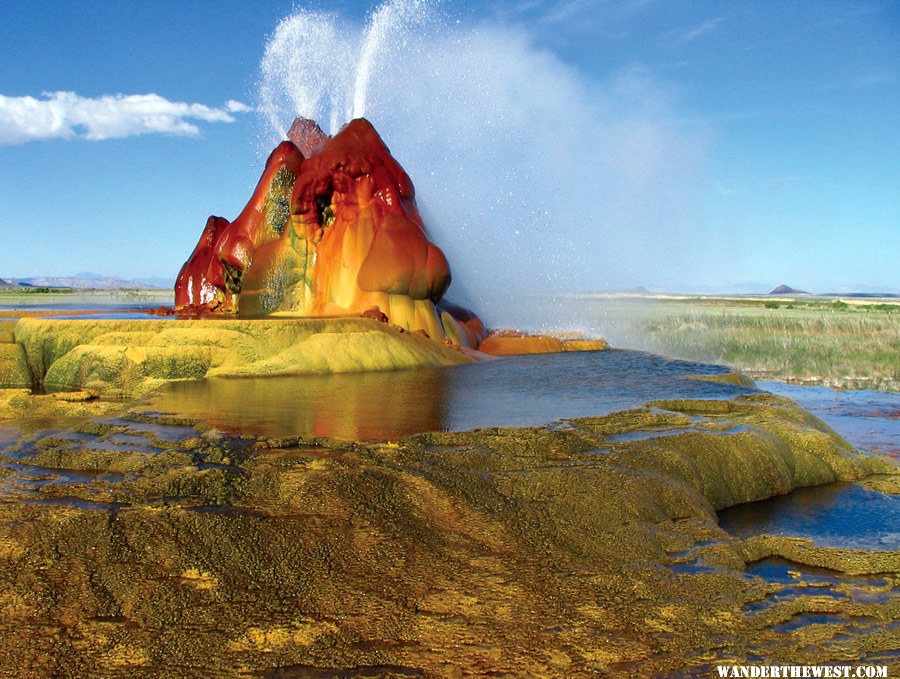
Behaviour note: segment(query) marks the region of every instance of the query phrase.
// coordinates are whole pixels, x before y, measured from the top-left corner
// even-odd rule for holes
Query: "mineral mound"
[[[175,285],[176,309],[181,313],[236,314],[247,317],[275,315],[304,316],[366,315],[427,336],[475,349],[484,335],[484,325],[474,314],[441,300],[451,281],[449,263],[441,250],[429,240],[416,204],[413,184],[368,120],[355,119],[331,138],[314,122],[298,117],[288,133],[289,139],[278,145],[268,159],[261,178],[247,206],[233,222],[211,215],[193,253],[182,267]]]

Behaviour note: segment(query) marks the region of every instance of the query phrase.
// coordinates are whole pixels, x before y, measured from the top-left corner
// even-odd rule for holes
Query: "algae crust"
[[[13,332],[14,322],[0,321],[0,389],[7,388],[31,388],[32,380],[23,349],[20,345],[15,342]]]
[[[248,320],[136,321],[87,320],[65,321],[24,318],[15,325],[15,339],[24,350],[34,383],[57,389],[87,389],[110,397],[142,394],[169,380],[226,377],[346,372],[460,364],[473,360],[446,345],[365,318]]]
[[[671,401],[601,417],[573,419],[563,426],[428,433],[389,443],[307,439],[234,439],[194,423],[140,412],[82,421],[66,428],[24,435],[5,451],[0,486],[0,672],[36,677],[128,674],[132,676],[405,676],[490,675],[570,677],[591,674],[664,676],[758,657],[775,665],[880,658],[896,645],[889,631],[900,615],[890,594],[898,579],[898,554],[825,549],[801,540],[763,536],[737,541],[720,530],[713,508],[809,483],[897,473],[890,464],[865,458],[790,401],[756,394],[723,403]],[[787,559],[797,578],[783,585],[745,574],[745,569],[767,559]],[[35,489],[22,482],[21,465],[60,477]],[[787,636],[780,629],[805,615],[831,615],[827,624],[810,624]],[[831,568],[833,588],[821,586],[814,568]],[[620,437],[646,431],[649,437]]]

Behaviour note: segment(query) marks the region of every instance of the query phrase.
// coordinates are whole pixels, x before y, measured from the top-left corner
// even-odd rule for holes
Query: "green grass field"
[[[145,290],[121,289],[104,290],[34,287],[35,288],[17,287],[13,288],[0,288],[0,309],[13,307],[18,308],[26,308],[32,306],[49,306],[64,305],[70,308],[85,308],[112,307],[124,305],[157,304],[172,304],[172,291],[152,289]]]
[[[900,304],[884,300],[872,301],[807,299],[777,300],[738,298],[684,298],[680,299],[649,299],[634,326],[645,348],[686,359],[713,361],[733,366],[756,376],[807,384],[819,384],[847,388],[900,391]]]

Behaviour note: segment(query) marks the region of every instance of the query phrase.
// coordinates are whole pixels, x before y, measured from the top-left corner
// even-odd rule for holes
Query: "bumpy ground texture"
[[[457,365],[490,358],[484,351],[496,355],[594,350],[609,348],[603,339],[577,339],[504,332],[487,337],[479,352],[451,342],[435,342],[426,336],[383,321],[361,317],[252,319],[212,318],[185,320],[96,320],[86,316],[75,321],[24,317],[16,323],[0,321],[0,388],[37,388],[49,390],[83,390],[104,397],[130,397],[147,393],[170,381],[217,377],[255,377],[312,374],[324,374]]]
[[[759,536],[740,541],[719,530],[714,510],[815,484],[863,479],[893,488],[891,463],[861,455],[816,420],[787,400],[760,393],[725,401],[658,401],[639,409],[538,428],[423,434],[395,442],[229,438],[195,423],[160,417],[123,402],[65,400],[8,389],[2,415],[16,420],[18,429],[0,427],[0,675],[31,677],[204,677],[459,676],[708,675],[716,663],[896,662],[898,553],[824,549],[799,539]],[[47,407],[57,416],[52,430],[40,418]]]
[[[177,379],[347,372],[450,365],[472,362],[458,349],[372,319],[356,318],[245,320],[229,319],[180,321],[162,320],[53,320],[24,317],[11,330],[17,344],[7,345],[15,351],[18,368],[10,367],[8,380],[0,372],[0,386],[18,387],[36,385],[51,389],[85,389],[104,396],[129,396],[150,391],[166,382]]]

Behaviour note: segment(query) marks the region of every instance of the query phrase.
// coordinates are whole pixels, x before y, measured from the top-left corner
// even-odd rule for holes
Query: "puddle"
[[[883,604],[889,602],[896,596],[896,592],[892,590],[874,591],[864,589],[856,587],[843,587],[840,593],[844,593],[856,603],[867,604]]]
[[[122,433],[112,433],[104,437],[104,440],[117,446],[125,446],[129,445],[142,446],[152,445],[152,441],[145,436],[136,434]]]
[[[4,480],[15,485],[20,485],[30,488],[40,488],[46,485],[55,484],[90,484],[95,482],[120,483],[126,479],[124,474],[113,472],[100,472],[94,473],[89,471],[52,468],[20,464],[6,464],[1,465],[13,473]]]
[[[827,598],[837,602],[860,604],[885,604],[896,598],[896,588],[892,587],[886,578],[874,575],[849,575],[828,569],[805,566],[780,558],[772,557],[747,565],[744,575],[749,578],[759,578],[773,585],[783,585],[781,589],[770,593],[761,599],[747,603],[743,609],[750,614],[757,614],[779,603],[784,603],[803,597]]]
[[[668,566],[673,573],[680,574],[691,574],[712,573],[721,569],[711,565],[700,559],[694,559],[689,561],[670,564]]]
[[[803,597],[826,597],[835,601],[842,600],[846,601],[850,599],[849,595],[836,591],[828,586],[819,587],[806,585],[788,587],[767,596],[764,599],[747,604],[743,609],[749,613],[758,613],[780,603],[785,603]]]
[[[785,584],[791,584],[801,581],[826,585],[839,581],[875,587],[884,587],[888,584],[887,580],[879,576],[857,575],[849,575],[824,568],[806,566],[778,557],[771,557],[747,565],[744,571],[746,575],[758,577],[772,583]]]
[[[882,550],[900,550],[900,497],[887,495],[856,484],[836,483],[810,488],[800,488],[786,495],[727,508],[718,513],[719,525],[730,534],[742,538],[763,534],[809,538],[817,545],[849,549]]]
[[[684,559],[695,553],[699,549],[710,545],[717,544],[718,541],[714,540],[702,540],[694,543],[690,548],[666,553],[670,558],[678,560]]]
[[[20,437],[20,432],[17,428],[4,424],[0,424],[0,453],[17,443]]]
[[[162,449],[146,445],[121,444],[102,438],[91,440],[77,441],[65,447],[65,452],[72,452],[80,450],[87,450],[99,452],[114,453],[128,453],[147,454],[154,455],[163,452]]]
[[[145,439],[141,439],[138,444],[127,441],[116,440],[115,434],[99,435],[76,431],[63,431],[51,430],[30,441],[24,441],[17,446],[8,448],[5,452],[9,459],[22,460],[42,453],[55,452],[62,454],[84,451],[91,451],[114,454],[121,453],[149,454],[153,455],[161,453],[163,449],[153,446],[151,442]]]
[[[111,426],[126,432],[117,434],[123,436],[127,433],[137,436],[149,437],[161,442],[172,443],[177,443],[199,435],[197,431],[191,427],[161,424],[123,418],[111,417],[102,417],[94,420],[95,423]],[[147,417],[153,417],[153,413],[147,413]]]
[[[792,618],[773,627],[774,631],[782,633],[789,633],[811,625],[820,625],[824,624],[835,625],[846,625],[851,620],[848,616],[841,614],[819,614],[801,613],[790,617]]]

